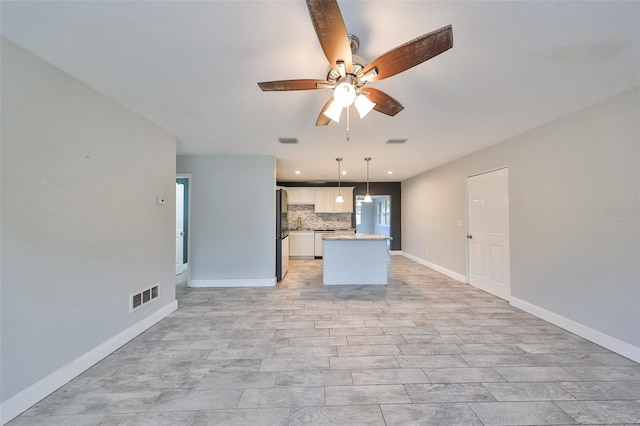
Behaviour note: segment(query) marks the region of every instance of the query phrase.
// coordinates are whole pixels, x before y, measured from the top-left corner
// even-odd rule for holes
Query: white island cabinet
[[[384,285],[388,283],[388,266],[389,256],[388,241],[392,238],[379,234],[324,234],[323,239],[323,281],[324,285],[373,284]]]

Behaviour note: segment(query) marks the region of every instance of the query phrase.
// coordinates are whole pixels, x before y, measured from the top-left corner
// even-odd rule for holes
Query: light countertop
[[[393,237],[386,236],[381,234],[369,233],[351,233],[347,234],[327,234],[323,235],[323,240],[389,240]]]
[[[355,232],[355,228],[337,229],[316,229],[306,228],[292,229],[290,227],[289,232],[318,232],[322,231],[331,232]]]

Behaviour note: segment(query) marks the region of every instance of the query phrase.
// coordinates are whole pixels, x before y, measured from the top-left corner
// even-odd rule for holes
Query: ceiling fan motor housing
[[[349,34],[349,41],[351,49],[352,54],[354,55],[358,52],[359,48],[360,42],[359,38],[355,35]]]

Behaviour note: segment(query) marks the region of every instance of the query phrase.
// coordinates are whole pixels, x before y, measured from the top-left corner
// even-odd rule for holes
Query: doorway
[[[356,233],[372,233],[381,234],[387,236],[391,236],[391,195],[377,195],[371,196],[373,202],[364,202],[364,196],[356,194],[354,211],[355,221]],[[387,240],[388,245],[390,245],[390,240]]]
[[[468,282],[478,288],[508,301],[511,295],[510,284],[509,226],[508,169],[503,168],[496,170],[468,177],[467,182],[467,244],[468,256],[467,260]]]
[[[189,221],[190,199],[190,175],[178,175],[176,178],[176,247],[175,245],[176,281],[177,284],[186,284],[188,280],[189,237]]]

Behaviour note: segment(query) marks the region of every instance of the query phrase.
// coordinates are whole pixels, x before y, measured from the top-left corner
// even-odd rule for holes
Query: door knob
[[[466,238],[468,239],[472,239],[473,238],[472,235],[467,235]]]

